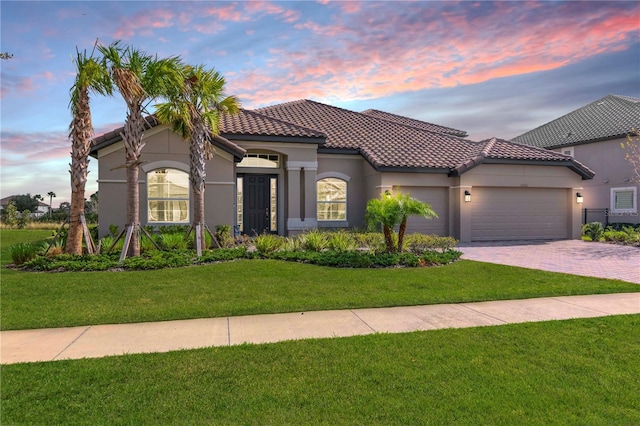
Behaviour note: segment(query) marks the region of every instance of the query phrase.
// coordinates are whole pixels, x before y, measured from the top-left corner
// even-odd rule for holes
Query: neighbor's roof
[[[640,99],[632,97],[615,95],[608,95],[600,99],[532,130],[514,138],[513,141],[524,144],[546,148],[556,148],[624,137],[634,129],[637,131],[640,127]]]
[[[369,109],[362,112],[363,114],[389,121],[407,125],[416,128],[433,132],[449,134],[454,136],[467,137],[468,135],[466,131],[454,129],[411,118],[374,109]]]

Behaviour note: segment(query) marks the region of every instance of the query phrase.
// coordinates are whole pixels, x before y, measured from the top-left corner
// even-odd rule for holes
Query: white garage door
[[[409,217],[407,221],[407,233],[419,233],[446,236],[448,235],[448,188],[436,187],[403,187],[401,188],[394,188],[394,191],[399,190],[403,192],[408,193],[415,198],[430,205],[433,210],[438,214],[439,218],[426,219],[421,217]]]
[[[563,189],[525,188],[503,188],[473,187],[472,192],[472,213],[471,236],[472,241],[533,239],[565,239],[569,237],[569,207],[567,199],[567,191]]]

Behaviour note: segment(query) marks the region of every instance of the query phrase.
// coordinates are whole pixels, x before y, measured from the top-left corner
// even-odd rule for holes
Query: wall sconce
[[[578,204],[582,204],[584,200],[582,194],[579,192],[577,192],[576,195],[576,201]]]
[[[470,202],[471,200],[471,193],[467,190],[465,190],[464,195],[464,201],[466,202]]]

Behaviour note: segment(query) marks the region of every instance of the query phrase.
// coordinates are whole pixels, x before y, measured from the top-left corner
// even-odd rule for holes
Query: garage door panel
[[[566,190],[562,189],[528,188],[489,188],[473,187],[471,235],[473,241],[492,240],[540,239],[561,239],[568,238],[568,219],[569,215]]]
[[[417,199],[430,205],[433,210],[438,214],[438,218],[429,219],[413,216],[408,218],[407,223],[407,233],[419,233],[445,236],[448,235],[448,188],[436,187],[404,187],[400,188],[394,188],[394,191],[399,190],[405,193],[409,193],[412,197]]]

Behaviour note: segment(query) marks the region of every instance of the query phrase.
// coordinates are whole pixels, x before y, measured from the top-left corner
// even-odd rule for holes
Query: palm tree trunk
[[[383,226],[383,231],[387,248],[387,252],[392,254],[395,250],[392,235],[391,228],[386,225]]]
[[[203,124],[200,119],[195,128],[194,133],[190,142],[190,174],[194,203],[193,225],[201,225],[193,228],[199,230],[200,235],[196,237],[195,242],[200,241],[205,245],[205,189],[206,174],[205,153],[205,143],[206,132]],[[201,253],[202,246],[195,248]]]
[[[79,91],[78,103],[71,127],[72,148],[70,169],[72,190],[69,223],[69,230],[65,248],[65,252],[71,254],[81,255],[83,251],[82,247],[83,227],[80,221],[80,217],[84,212],[84,201],[85,189],[88,172],[88,159],[90,140],[92,128],[88,91],[85,89]]]
[[[407,224],[407,216],[404,216],[399,227],[398,238],[398,249],[397,249],[399,253],[402,253],[403,249],[403,245]]]
[[[122,136],[124,141],[126,156],[127,180],[127,226],[132,227],[132,235],[130,245],[126,255],[131,256],[140,256],[140,245],[139,230],[140,226],[139,211],[139,169],[141,152],[144,145],[142,141],[142,136],[145,124],[141,109],[137,104],[129,105],[129,111]]]

